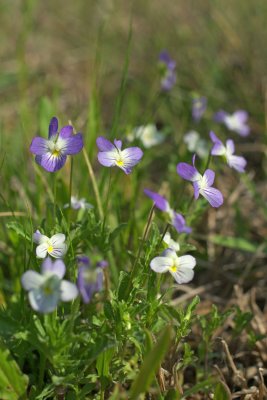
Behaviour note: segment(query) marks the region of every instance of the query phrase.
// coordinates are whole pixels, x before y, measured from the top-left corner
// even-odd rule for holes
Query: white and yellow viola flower
[[[164,140],[164,136],[161,132],[157,130],[157,127],[153,124],[149,124],[147,125],[143,125],[138,127],[133,130],[133,132],[128,135],[127,138],[129,141],[133,141],[135,139],[139,139],[142,143],[145,148],[149,148],[162,143]]]
[[[189,255],[185,255],[180,257],[179,258],[174,250],[169,248],[164,251],[159,257],[156,257],[151,261],[150,266],[152,270],[158,273],[163,273],[170,272],[173,277],[178,284],[189,283],[193,278],[194,274],[193,270],[196,264],[196,260],[193,256]]]
[[[67,246],[65,242],[65,235],[61,233],[59,233],[54,235],[50,238],[42,234],[41,234],[39,230],[38,230],[34,233],[33,237],[33,241],[39,245],[36,248],[36,256],[39,258],[45,258],[48,254],[53,257],[56,258],[62,258],[65,254],[67,250]]]

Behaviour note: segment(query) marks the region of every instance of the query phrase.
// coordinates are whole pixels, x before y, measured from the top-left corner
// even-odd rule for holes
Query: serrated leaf
[[[19,367],[11,355],[8,349],[1,340],[0,343],[0,398],[3,400],[11,400],[26,399],[26,391],[28,383],[28,377],[22,373]]]
[[[12,222],[8,222],[6,225],[7,228],[14,231],[19,236],[24,237],[22,238],[29,240],[27,241],[31,241],[31,240],[30,236],[26,233],[23,226],[19,223],[15,221],[10,221]]]
[[[147,354],[144,359],[143,363],[140,369],[139,373],[136,378],[132,385],[130,393],[130,399],[133,400],[138,399],[139,394],[146,392],[150,385],[153,380],[155,374],[159,368],[161,364],[170,345],[171,339],[171,329],[168,325],[162,333],[157,343],[153,347]]]

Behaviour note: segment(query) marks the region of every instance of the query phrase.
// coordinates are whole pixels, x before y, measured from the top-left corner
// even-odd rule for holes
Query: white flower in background
[[[65,302],[74,300],[78,295],[78,290],[75,284],[62,279],[64,277],[66,270],[65,266],[62,260],[56,260],[54,263],[49,256],[43,262],[41,268],[41,274],[33,270],[26,271],[22,276],[21,281],[23,288],[27,291],[30,304],[33,309],[42,313],[49,313],[55,310],[60,300],[61,301]]]
[[[193,279],[194,273],[193,269],[196,264],[196,260],[193,256],[189,255],[185,255],[180,257],[177,256],[176,252],[172,249],[167,249],[158,257],[156,257],[151,261],[150,266],[152,270],[158,273],[170,272],[173,277],[178,284],[188,283]]]
[[[71,208],[75,210],[84,209],[90,209],[94,207],[93,205],[87,202],[85,198],[78,199],[77,197],[73,196],[71,196]],[[64,208],[68,208],[69,206],[69,204],[65,204],[64,207]]]
[[[180,246],[178,242],[174,241],[171,237],[170,233],[168,232],[167,231],[163,238],[164,243],[166,243],[169,249],[171,249],[177,252],[178,251],[180,250]]]
[[[145,148],[149,148],[159,144],[163,142],[164,138],[164,134],[157,130],[156,126],[153,124],[147,124],[149,125],[145,125],[135,128],[127,137],[127,139],[131,142],[136,139],[139,139],[142,143]]]
[[[55,258],[62,258],[65,254],[67,250],[67,246],[65,242],[65,235],[61,233],[56,234],[49,238],[41,233],[38,229],[34,234],[33,237],[33,241],[39,245],[36,248],[36,256],[39,258],[45,258],[48,254]]]
[[[209,148],[208,143],[206,140],[201,138],[198,132],[192,130],[190,131],[184,135],[184,143],[186,144],[189,151],[197,154],[200,158],[204,158],[208,156],[209,152]]]

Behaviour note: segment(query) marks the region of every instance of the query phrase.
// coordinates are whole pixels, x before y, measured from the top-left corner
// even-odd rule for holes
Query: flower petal
[[[212,185],[214,182],[215,176],[215,172],[210,169],[207,169],[204,173],[203,178],[206,182],[207,186],[212,186]]]
[[[172,223],[174,227],[178,233],[191,233],[192,229],[190,227],[186,226],[186,222],[184,218],[181,214],[177,213],[174,213],[174,217],[173,218]]]
[[[212,207],[216,208],[220,207],[223,203],[223,197],[221,192],[217,189],[210,187],[209,187],[205,189],[201,189],[200,192],[204,198],[206,198]]]
[[[42,155],[46,154],[49,150],[48,143],[47,139],[40,137],[36,136],[38,137],[33,138],[33,139],[30,146],[30,150],[33,154],[38,155]]]
[[[39,258],[45,258],[47,254],[48,245],[47,243],[43,243],[39,245],[36,248],[36,256]]]
[[[51,294],[49,296],[45,295],[41,288],[39,289],[35,289],[30,291],[28,295],[31,306],[34,310],[43,313],[49,313],[55,310],[57,306],[58,302],[60,298],[60,293],[59,291],[55,291]]]
[[[21,280],[22,287],[27,291],[35,289],[42,285],[45,279],[43,276],[35,271],[31,270],[28,270],[22,275]]]
[[[179,267],[182,268],[187,268],[192,269],[194,268],[196,264],[196,260],[193,256],[189,255],[185,255],[180,257],[179,258]]]
[[[240,156],[239,156],[232,155],[227,157],[227,161],[228,165],[236,170],[241,173],[245,172],[245,169],[247,162],[245,158]]]
[[[58,234],[53,235],[50,240],[53,246],[55,246],[59,244],[64,243],[65,239],[65,235],[61,233],[56,233]]]
[[[82,149],[84,145],[83,141],[83,137],[81,133],[77,133],[77,134],[71,136],[64,139],[65,143],[64,146],[61,151],[62,151],[62,154],[67,155],[73,155],[79,153]]]
[[[55,245],[54,244],[52,252],[51,250],[50,252],[48,248],[48,254],[55,258],[61,258],[66,254],[67,250],[67,245],[64,243],[59,243]]]
[[[156,257],[150,262],[150,266],[152,270],[158,273],[164,273],[168,271],[169,269],[173,264],[173,260],[170,258],[163,256],[159,256],[161,257]]]
[[[225,119],[229,114],[224,111],[225,110],[221,110],[217,112],[216,112],[213,117],[215,121],[221,123],[219,122],[224,122]]]
[[[192,181],[192,182],[196,180],[199,176],[200,175],[196,168],[191,165],[187,163],[183,163],[183,162],[177,164],[177,172],[179,176],[186,180]]]
[[[114,143],[115,145],[120,151],[122,146],[122,141],[120,140],[116,140],[115,138]]]
[[[157,193],[153,192],[148,189],[144,189],[144,193],[153,200],[156,207],[162,211],[168,211],[170,208],[168,201],[162,196]]]
[[[50,152],[45,153],[47,154],[41,155],[36,155],[35,159],[37,164],[41,165],[43,168],[49,172],[54,172],[62,168],[64,165],[66,161],[67,157],[66,155],[55,156]]]
[[[115,150],[114,147],[115,147],[113,143],[106,139],[105,137],[101,136],[99,137],[98,137],[96,141],[98,148],[101,152],[112,151],[110,150]]]
[[[69,125],[62,127],[59,133],[59,138],[64,138],[62,139],[70,138],[73,134],[73,127],[72,125]]]
[[[226,146],[227,154],[231,155],[234,154],[235,150],[235,146],[233,140],[229,139],[226,142]]]
[[[143,151],[138,147],[130,147],[121,151],[121,156],[124,163],[125,168],[130,168],[136,165],[141,159],[143,155]]]
[[[74,300],[78,295],[78,289],[76,285],[68,281],[64,280],[62,282],[61,280],[60,291],[60,299],[65,302]]]
[[[226,151],[225,147],[222,142],[216,142],[213,146],[211,150],[211,155],[215,156],[219,156],[224,155]]]
[[[107,167],[111,167],[116,165],[116,161],[118,154],[117,150],[116,150],[113,145],[113,150],[111,151],[107,151],[99,152],[98,155],[98,160],[100,164]]]
[[[41,268],[42,274],[46,274],[50,273],[51,274],[56,275],[61,279],[64,277],[66,269],[64,262],[60,259],[59,259],[54,262],[52,261],[50,257],[47,257],[43,262]]]
[[[50,137],[57,134],[58,130],[58,119],[55,117],[53,117],[50,121],[49,125],[49,129],[48,136],[50,140]]]
[[[194,183],[193,181],[194,194],[194,198],[197,199],[199,198],[200,188],[199,183],[200,182],[196,181]]]
[[[46,236],[42,234],[40,234],[42,233],[38,230],[37,229],[33,235],[33,239],[34,243],[41,244],[45,242],[48,242],[46,241],[50,239]]]
[[[184,268],[179,268],[176,272],[172,272],[170,269],[170,272],[174,278],[177,283],[180,284],[186,283],[190,282],[193,278],[194,274],[194,272],[192,269]]]

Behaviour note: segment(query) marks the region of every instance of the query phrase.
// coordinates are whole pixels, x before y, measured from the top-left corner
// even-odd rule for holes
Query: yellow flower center
[[[170,267],[170,269],[172,272],[176,272],[178,268],[176,265],[172,265],[174,266]]]
[[[60,150],[54,149],[52,153],[53,156],[58,157],[60,154]]]
[[[51,287],[47,286],[46,285],[43,289],[44,294],[47,296],[51,295],[53,291],[52,291]]]
[[[122,165],[123,167],[124,163],[122,159],[120,159],[116,161],[116,164],[121,167]]]
[[[53,246],[51,245],[49,245],[47,249],[48,253],[51,253],[53,250]]]

